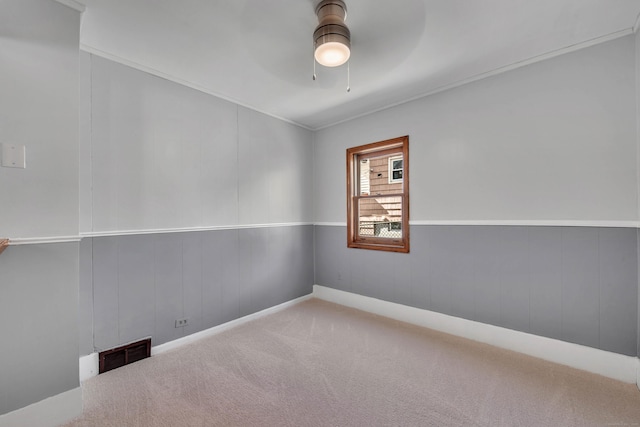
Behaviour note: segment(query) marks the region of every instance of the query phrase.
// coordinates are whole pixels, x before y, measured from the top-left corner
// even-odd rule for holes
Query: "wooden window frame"
[[[409,209],[409,136],[400,137],[350,148],[346,152],[347,182],[347,247],[356,248],[404,253],[408,253],[410,248]],[[359,218],[358,212],[359,200],[376,197],[376,195],[360,195],[358,187],[359,169],[359,164],[362,155],[378,154],[382,156],[386,153],[397,153],[403,156],[403,187],[401,193],[388,194],[384,196],[395,197],[400,196],[402,203],[401,225],[402,233],[401,238],[375,237],[363,237],[358,234]]]

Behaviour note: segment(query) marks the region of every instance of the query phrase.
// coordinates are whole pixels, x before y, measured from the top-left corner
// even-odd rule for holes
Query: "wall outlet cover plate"
[[[9,143],[2,143],[2,161],[1,165],[4,167],[19,168],[26,168],[26,149],[24,145],[13,144]]]

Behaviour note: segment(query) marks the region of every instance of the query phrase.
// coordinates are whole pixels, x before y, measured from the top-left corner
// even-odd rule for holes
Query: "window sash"
[[[348,247],[409,253],[409,185],[408,173],[409,167],[408,136],[388,140],[347,149],[347,189],[348,193],[347,208],[348,217],[347,221]],[[389,189],[390,193],[380,194],[371,194],[375,189],[370,187],[374,184],[369,182],[369,193],[361,192],[361,160],[378,159],[382,157],[395,158],[401,157],[403,162],[402,172],[404,177],[388,184],[403,184],[398,188]],[[398,221],[388,220],[395,219],[393,216],[385,221],[371,221],[374,226],[387,227],[387,236],[375,235],[380,229],[374,228],[370,234],[363,234],[360,225],[361,221],[360,210],[361,201],[369,199],[391,198],[397,196],[400,200],[400,210],[392,206],[388,212],[401,211],[397,217]],[[393,164],[385,162],[385,167]],[[390,172],[387,168],[386,173]]]
[[[395,193],[375,196],[354,196],[353,201],[353,206],[355,210],[355,231],[354,240],[358,242],[382,244],[402,244],[404,238],[407,231],[403,225],[405,198],[404,193]],[[364,200],[393,199],[395,198],[400,200],[396,201],[389,201],[390,204],[400,204],[401,214],[398,216],[397,221],[390,220],[395,217],[393,215],[383,216],[369,220],[370,216],[361,216],[361,210],[362,206],[360,202]],[[398,227],[392,225],[397,223],[401,225]],[[399,237],[394,235],[399,233]],[[386,227],[386,233],[383,231]],[[384,234],[390,234],[386,237]]]

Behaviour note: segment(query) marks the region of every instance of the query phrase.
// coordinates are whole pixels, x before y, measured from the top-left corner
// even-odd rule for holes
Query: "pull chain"
[[[314,82],[317,78],[316,73],[316,63],[315,54],[312,55],[313,59],[313,74],[312,79]],[[315,43],[313,43],[312,53],[313,52],[315,52]]]
[[[347,86],[346,90],[348,94],[351,90],[350,85],[350,61],[347,61]],[[316,69],[316,61],[314,56],[313,61],[313,72],[312,79],[313,81],[317,80]]]

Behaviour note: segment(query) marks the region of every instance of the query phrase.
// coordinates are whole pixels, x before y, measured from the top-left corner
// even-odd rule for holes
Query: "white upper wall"
[[[26,145],[26,169],[0,167],[0,237],[16,238],[68,236],[78,235],[78,54],[80,13],[54,1],[25,0],[2,3],[0,49],[0,143]]]
[[[314,147],[315,177],[315,221],[320,222],[346,222],[345,148],[409,134],[410,138],[411,221],[469,221],[480,220],[511,221],[638,221],[637,196],[635,67],[634,36],[629,36],[550,59],[443,92],[316,132]],[[357,90],[357,82],[353,81],[353,90]]]
[[[312,173],[312,135],[309,131],[198,91],[96,56],[82,53],[82,103],[90,108],[89,127],[83,127],[81,145],[82,166],[81,171],[81,232],[103,232],[136,231],[300,222],[312,222]]]
[[[0,104],[0,141],[27,145],[27,169],[0,168],[1,237],[39,237],[73,235],[82,233],[312,221],[345,222],[345,151],[348,147],[408,134],[411,148],[411,217],[413,221],[517,220],[638,221],[636,145],[635,44],[633,35],[537,63],[316,132],[313,155],[311,151],[311,132],[208,95],[86,53],[81,54],[82,75],[76,75],[78,34],[71,26],[62,28],[43,25],[21,30],[46,32],[47,47],[27,37],[2,38],[3,50],[13,52],[0,75],[4,102]],[[47,7],[47,14],[65,14],[77,21],[77,13],[56,3],[31,0],[39,11]],[[77,125],[78,106],[76,94],[79,80],[82,94],[80,164],[78,164]]]

